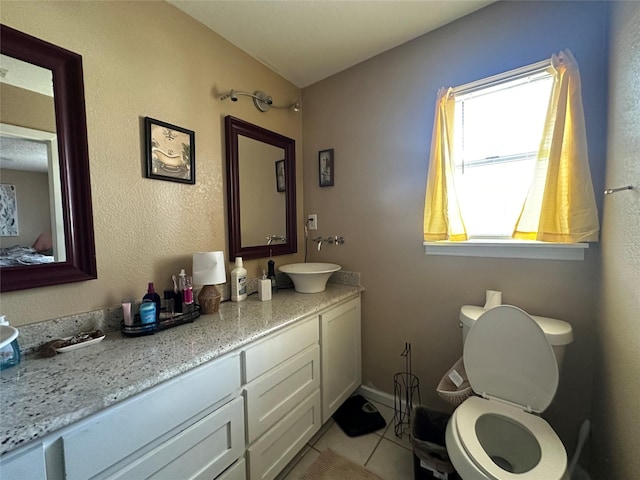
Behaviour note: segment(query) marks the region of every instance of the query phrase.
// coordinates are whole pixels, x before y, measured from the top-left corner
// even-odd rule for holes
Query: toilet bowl
[[[535,319],[519,308],[507,305],[501,305],[483,312],[465,335],[463,358],[469,382],[476,395],[468,398],[457,407],[447,425],[445,438],[448,454],[459,475],[465,480],[562,480],[567,467],[567,456],[564,446],[552,428],[539,414],[548,407],[556,393],[559,377],[559,370],[556,355],[542,327]]]

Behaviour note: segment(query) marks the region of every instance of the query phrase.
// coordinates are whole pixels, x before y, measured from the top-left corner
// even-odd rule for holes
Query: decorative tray
[[[69,345],[60,347],[54,348],[57,353],[63,353],[86,347],[92,345],[96,344],[102,341],[105,337],[104,333],[103,335],[98,337],[94,338],[87,336],[85,338],[69,337],[61,339],[66,342],[73,341],[77,342]]]
[[[128,336],[135,336],[150,335],[157,332],[192,322],[201,315],[200,307],[196,303],[189,305],[183,305],[183,313],[176,313],[165,318],[161,318],[167,314],[162,309],[160,321],[143,324],[141,323],[140,314],[134,315],[134,325],[126,325],[121,320],[121,332]]]

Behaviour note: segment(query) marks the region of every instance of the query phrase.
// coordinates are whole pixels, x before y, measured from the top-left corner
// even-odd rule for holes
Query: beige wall
[[[56,129],[54,106],[52,97],[44,95],[7,84],[0,84],[0,122],[12,125],[55,133]]]
[[[3,0],[0,15],[2,23],[82,55],[83,61],[98,276],[98,280],[2,294],[0,310],[13,324],[20,325],[116,305],[126,296],[143,297],[148,281],[154,281],[159,289],[169,286],[170,276],[183,268],[191,271],[191,254],[197,251],[228,250],[224,132],[224,117],[230,114],[297,140],[297,153],[301,157],[301,116],[285,110],[259,112],[249,99],[221,102],[217,96],[232,88],[244,91],[264,90],[282,103],[300,98],[300,90],[167,2],[28,2]],[[146,115],[196,132],[196,182],[194,186],[143,178],[143,119]],[[250,275],[257,275],[266,265],[266,260],[246,262]],[[275,258],[278,264],[301,259],[299,255]],[[303,171],[301,164],[297,171],[301,183]]]
[[[546,58],[563,48],[571,48],[581,66],[592,170],[597,191],[603,183],[605,127],[606,8],[602,3],[548,2],[500,2],[303,90],[305,213],[318,213],[319,235],[344,235],[346,244],[310,250],[310,261],[334,261],[347,270],[360,271],[363,285],[363,382],[393,394],[393,374],[404,369],[404,360],[400,356],[406,341],[413,344],[413,372],[419,376],[422,402],[435,409],[451,409],[434,392],[442,375],[462,354],[461,332],[458,326],[459,309],[464,304],[483,305],[485,289],[503,290],[503,302],[517,305],[532,313],[563,319],[574,325],[575,342],[568,347],[560,386],[554,402],[545,414],[572,453],[578,426],[590,413],[596,290],[599,273],[599,246],[593,245],[582,262],[425,256],[422,244],[422,220],[428,160],[436,91],[443,85],[458,85]],[[335,187],[318,188],[318,150],[335,148]],[[567,17],[581,28],[565,29]]]
[[[597,455],[591,456],[595,467],[593,478],[631,479],[640,476],[640,458],[637,453],[640,442],[640,411],[638,407],[640,394],[640,157],[638,151],[640,147],[640,52],[640,2],[614,2],[611,17],[608,150],[606,178],[607,184],[614,187],[633,184],[636,189],[615,194],[605,198],[602,240],[602,280],[601,305],[597,325],[598,366],[594,391],[594,416],[593,433]]]

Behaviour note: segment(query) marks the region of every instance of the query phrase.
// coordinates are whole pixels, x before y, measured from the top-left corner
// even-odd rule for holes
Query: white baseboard
[[[394,407],[394,396],[392,395],[364,385],[362,385],[358,388],[357,393],[368,399],[389,407],[393,409]]]
[[[394,395],[387,393],[365,385],[361,385],[355,393],[359,394],[368,399],[369,400],[374,401],[381,404],[393,409],[395,408],[395,402]],[[399,401],[399,407],[403,408],[405,402],[403,397]],[[421,404],[415,401],[414,401],[411,407],[415,408]]]

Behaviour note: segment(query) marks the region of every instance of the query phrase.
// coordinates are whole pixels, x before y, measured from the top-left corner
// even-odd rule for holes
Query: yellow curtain
[[[424,216],[424,241],[448,240],[455,241],[463,241],[468,239],[456,198],[453,174],[453,133],[455,102],[451,89],[441,88],[438,93],[434,122],[426,190]]]
[[[513,234],[514,238],[528,240],[567,243],[598,241],[599,223],[588,159],[585,122],[582,102],[580,77],[577,63],[569,50],[565,50],[553,56],[551,61],[555,78],[533,181]]]

